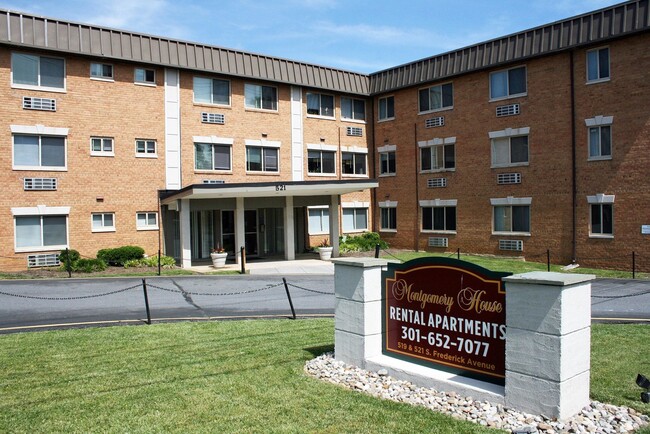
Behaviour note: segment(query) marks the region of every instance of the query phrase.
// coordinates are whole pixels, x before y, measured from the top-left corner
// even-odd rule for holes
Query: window
[[[385,231],[397,231],[396,218],[396,214],[397,202],[386,201],[384,202],[379,202],[380,212],[380,230]]]
[[[279,150],[275,148],[262,147],[246,146],[246,171],[279,172],[278,161]]]
[[[335,174],[335,151],[312,150],[308,150],[308,173],[313,174]]]
[[[455,147],[456,137],[443,138],[435,138],[431,140],[418,142],[420,149],[420,163],[421,171],[427,172],[450,170],[455,169]]]
[[[26,251],[47,248],[47,250],[58,250],[67,247],[67,215],[31,215],[27,216],[15,216],[15,244],[16,250]]]
[[[324,234],[329,233],[329,208],[308,208],[308,218],[309,234]]]
[[[157,157],[156,145],[156,141],[152,140],[138,139],[136,142],[136,156],[141,157]]]
[[[394,175],[396,172],[396,161],[395,159],[396,155],[396,151],[387,151],[385,152],[380,152],[380,175]]]
[[[419,90],[419,112],[424,113],[453,107],[453,87],[452,83],[449,83],[435,86]]]
[[[158,216],[156,212],[138,212],[136,215],[136,226],[137,230],[158,230]]]
[[[354,232],[367,230],[368,226],[368,208],[343,208],[342,213],[342,222],[343,232]]]
[[[365,101],[360,99],[356,99],[347,97],[341,97],[341,115],[342,119],[349,119],[354,120],[365,121]]]
[[[494,224],[493,228],[494,232],[519,233],[530,233],[530,205],[499,205],[493,207],[494,219]]]
[[[109,64],[95,63],[90,63],[90,77],[93,78],[100,79],[113,80],[114,76],[113,75],[113,65]]]
[[[490,73],[490,99],[501,99],[525,95],[527,91],[526,76],[526,67],[524,66],[505,70]]]
[[[140,84],[149,84],[154,85],[156,84],[155,79],[155,70],[151,69],[139,68],[135,68],[135,83]]]
[[[610,69],[609,48],[606,47],[587,51],[587,82],[607,81],[610,77]]]
[[[194,77],[193,87],[194,89],[194,102],[199,103],[204,103],[222,105],[230,105],[230,82],[227,80],[203,78],[201,77]]]
[[[427,231],[456,232],[456,205],[451,206],[422,206],[422,230]]]
[[[613,237],[613,207],[615,196],[613,195],[598,194],[596,195],[587,197],[590,208],[590,236],[596,238],[600,237],[609,238]]]
[[[523,165],[528,164],[529,160],[529,151],[528,136],[530,129],[529,127],[514,129],[509,129],[488,133],[491,141],[492,167],[501,167]]]
[[[101,137],[91,137],[90,142],[91,149],[90,150],[91,155],[96,156],[114,156],[113,138]]]
[[[12,75],[12,85],[25,88],[37,88],[45,90],[65,90],[65,64],[63,59],[19,53],[12,53],[11,61]]]
[[[250,108],[268,110],[277,110],[277,88],[269,86],[265,86],[249,84],[245,84],[245,107]]]
[[[589,160],[596,160],[611,159],[612,153],[612,132],[611,125],[613,122],[613,116],[600,116],[600,115],[593,118],[584,120],[588,129],[588,136]]]
[[[114,213],[92,213],[91,218],[92,232],[111,232],[115,231],[115,222]]]
[[[65,137],[42,136],[40,135],[13,135],[13,154],[14,160],[13,165],[15,169],[50,170],[60,170],[66,168],[66,141]]]
[[[366,175],[367,172],[366,167],[366,153],[342,152],[342,173],[348,175]]]
[[[231,170],[231,146],[223,144],[201,143],[195,143],[195,170]]]
[[[390,97],[379,98],[379,121],[394,119],[395,115],[394,110],[394,96],[388,96]]]
[[[307,115],[315,115],[327,117],[335,117],[334,108],[334,97],[331,95],[322,94],[318,93],[313,93],[307,92]]]

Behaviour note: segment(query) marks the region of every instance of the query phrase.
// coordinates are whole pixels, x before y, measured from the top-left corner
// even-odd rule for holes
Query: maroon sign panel
[[[505,287],[501,278],[510,274],[494,272],[464,261],[446,258],[421,258],[402,264],[390,264],[383,276],[383,353],[387,355],[498,384],[504,384],[505,372]]]

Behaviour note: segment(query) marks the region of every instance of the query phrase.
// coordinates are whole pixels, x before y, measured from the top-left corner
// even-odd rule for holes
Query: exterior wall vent
[[[501,174],[497,174],[497,184],[520,184],[522,178],[521,173],[499,173]]]
[[[27,264],[28,268],[40,267],[59,266],[60,264],[59,257],[59,253],[53,253],[49,254],[36,254],[27,256]]]
[[[523,240],[499,240],[499,250],[512,251],[523,251]]]
[[[360,127],[346,127],[346,132],[347,136],[363,137],[363,129]]]
[[[202,123],[219,124],[221,125],[225,124],[225,115],[223,114],[202,112],[201,115]]]
[[[223,184],[226,182],[223,180],[218,180],[208,179],[204,179],[203,182],[203,184]]]
[[[429,128],[440,127],[445,125],[444,118],[443,116],[439,116],[441,117],[437,117],[426,119],[425,122],[425,128]]]
[[[518,115],[520,114],[520,104],[516,103],[517,104],[513,104],[501,106],[497,106],[496,109],[496,116],[499,117]]]
[[[447,179],[445,178],[433,178],[427,180],[427,187],[430,188],[443,188],[447,186]]]
[[[428,242],[428,246],[431,247],[444,247],[444,248],[448,247],[448,238],[444,237],[429,237]]]
[[[33,97],[23,97],[23,109],[35,110],[48,111],[56,111],[56,99]]]
[[[24,190],[57,190],[57,178],[24,178]]]

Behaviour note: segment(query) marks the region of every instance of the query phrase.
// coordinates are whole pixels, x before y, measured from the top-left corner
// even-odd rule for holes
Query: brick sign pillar
[[[562,419],[574,415],[589,403],[590,369],[591,281],[595,276],[540,272],[532,272],[503,278],[507,282],[506,301],[506,323],[507,327],[505,400],[506,405],[535,414],[541,414]]]

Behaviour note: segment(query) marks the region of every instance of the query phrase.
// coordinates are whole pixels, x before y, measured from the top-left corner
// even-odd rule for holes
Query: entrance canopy
[[[247,183],[199,184],[194,184],[177,191],[167,191],[161,192],[161,203],[165,205],[179,199],[202,199],[262,197],[311,196],[319,196],[340,195],[378,187],[378,182],[373,179],[364,179],[362,180],[298,181],[290,181]]]
[[[192,257],[201,257],[214,240],[232,246],[236,255],[239,247],[244,246],[250,251],[248,246],[258,246],[265,251],[284,251],[286,260],[295,259],[295,249],[301,247],[296,242],[296,233],[301,234],[301,219],[293,215],[296,209],[307,206],[329,206],[329,238],[332,244],[334,257],[338,254],[338,242],[340,221],[339,216],[340,195],[376,188],[379,183],[373,179],[356,179],[351,180],[308,181],[286,181],[247,183],[193,184],[180,190],[160,192],[161,203],[167,210],[179,212],[177,230],[180,246],[180,259],[183,267],[191,266]],[[221,216],[209,213],[221,209]],[[207,211],[202,219],[197,213]],[[237,263],[242,259],[236,256]]]

